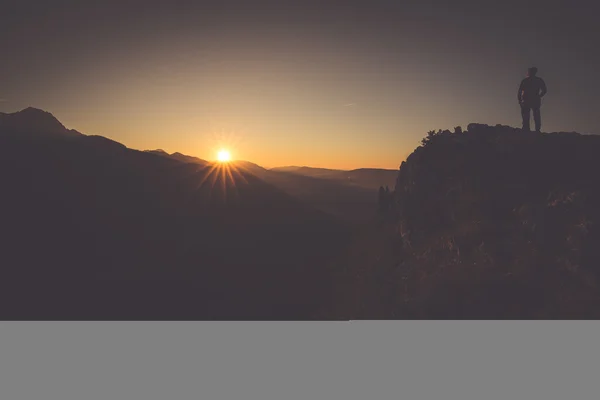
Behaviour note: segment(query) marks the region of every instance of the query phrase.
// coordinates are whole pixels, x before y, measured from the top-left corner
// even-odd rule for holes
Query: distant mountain
[[[357,169],[348,171],[344,170],[317,168],[303,166],[303,167],[290,166],[288,167],[279,167],[270,169],[273,171],[286,172],[306,176],[324,179],[336,180],[348,184],[373,189],[377,189],[381,186],[386,186],[393,187],[397,176],[398,170],[393,170],[369,168]]]
[[[172,158],[130,149],[117,142],[99,136],[71,135],[51,114],[30,110],[1,116],[0,135],[0,181],[3,185],[0,200],[1,274],[0,319],[135,319],[311,319],[318,308],[329,301],[332,286],[330,264],[347,242],[350,232],[346,224],[332,216],[317,210],[248,172],[216,164],[185,163]]]
[[[342,219],[346,221],[362,223],[373,219],[377,198],[376,189],[380,186],[374,186],[370,179],[377,179],[383,170],[376,170],[361,177],[362,170],[349,171],[327,170],[336,173],[349,174],[356,180],[352,181],[323,175],[314,177],[292,172],[287,172],[286,168],[266,169],[259,165],[248,161],[237,160],[229,163],[231,169],[237,171],[251,174],[280,189],[309,205]],[[209,162],[178,153],[170,155],[162,150],[152,150],[146,152],[168,157],[179,161],[205,165]],[[316,169],[304,167],[311,171]],[[394,170],[394,181],[397,174]],[[362,181],[363,185],[357,183]]]
[[[177,152],[170,154],[161,149],[154,150],[145,150],[146,153],[150,153],[167,157],[174,159],[181,162],[187,163],[191,163],[203,165],[214,164],[214,163],[201,159],[197,157],[187,155]],[[264,173],[266,169],[254,163],[247,161],[239,160],[231,161],[230,165],[245,172],[251,173],[258,176]]]
[[[233,165],[242,170],[255,174],[255,175],[263,177],[264,175],[267,171],[268,170],[254,163],[247,161],[239,160],[235,160],[237,161],[233,161]]]
[[[143,151],[145,152],[158,155],[165,156],[167,157],[170,156],[167,152],[161,149],[158,149],[154,150],[147,150]]]
[[[181,153],[177,152],[170,154],[161,149],[156,150],[145,150],[144,152],[158,155],[170,158],[181,162],[188,163],[192,163],[202,165],[206,165],[211,164],[207,161],[197,157],[185,155]]]
[[[343,220],[362,224],[373,220],[375,216],[375,210],[377,203],[377,190],[366,188],[356,185],[352,185],[333,179],[326,179],[279,171],[267,170],[257,175],[267,182],[281,189],[287,193],[318,209],[326,212]]]
[[[377,190],[378,186],[365,184],[369,177],[365,177],[365,182],[361,185],[355,180],[349,180],[348,176],[356,178],[360,177],[360,170],[348,171],[330,170],[306,167],[289,167],[266,169],[253,163],[245,161],[236,161],[232,164],[240,169],[251,173],[291,195],[314,207],[344,220],[359,223],[364,223],[373,220],[375,214],[374,210],[377,202]],[[393,171],[394,181],[398,171]],[[298,168],[302,168],[303,173],[298,173]],[[378,175],[376,171],[371,177]],[[317,173],[325,171],[329,173]]]
[[[190,156],[185,155],[178,152],[176,152],[172,154],[171,153],[170,157],[179,161],[190,163],[203,164],[205,165],[209,163],[209,162],[196,157]]]
[[[271,168],[271,170],[285,172],[291,172],[301,174],[303,175],[316,177],[325,176],[333,174],[337,174],[341,172],[346,172],[348,171],[341,170],[321,168],[302,166],[286,166],[280,167]]]

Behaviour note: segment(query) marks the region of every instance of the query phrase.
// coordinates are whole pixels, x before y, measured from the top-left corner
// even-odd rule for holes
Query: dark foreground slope
[[[136,151],[102,137],[83,135],[67,130],[48,114],[30,109],[23,113],[0,115],[0,179],[2,190],[0,198],[0,319],[297,319],[312,318],[314,310],[327,302],[331,291],[331,277],[323,267],[343,246],[347,233],[346,227],[333,218],[302,204],[287,194],[251,174],[215,166],[184,163],[154,154]]]
[[[338,278],[338,308],[332,313],[341,318],[595,318],[600,318],[600,136],[571,133],[537,134],[506,127],[471,124],[465,133],[437,132],[424,139],[424,145],[416,149],[401,166],[395,190],[393,206],[384,217],[383,227],[356,245],[365,260],[358,263],[351,261]],[[361,293],[361,300],[352,302],[353,293]]]

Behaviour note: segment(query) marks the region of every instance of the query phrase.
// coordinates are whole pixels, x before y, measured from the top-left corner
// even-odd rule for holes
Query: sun
[[[229,151],[224,149],[222,149],[218,151],[217,156],[217,160],[220,162],[227,162],[231,161],[231,155]]]

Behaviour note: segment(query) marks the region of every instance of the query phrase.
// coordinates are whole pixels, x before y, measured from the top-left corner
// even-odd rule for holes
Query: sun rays
[[[198,167],[194,173],[196,179],[194,184],[197,195],[212,202],[227,202],[234,201],[239,195],[239,188],[248,184],[248,175],[252,173],[246,168],[242,162],[236,162],[235,158],[240,150],[239,145],[244,139],[245,135],[234,130],[229,130],[221,129],[212,133],[206,146],[209,153],[213,155],[210,162],[206,165]]]
[[[236,199],[239,195],[239,190],[240,186],[247,185],[248,181],[245,176],[250,172],[244,167],[235,163],[235,161],[220,161],[209,164],[201,170],[197,171],[203,175],[196,185],[196,191],[204,191],[203,189],[208,189],[208,196],[212,199],[219,198],[224,202]]]

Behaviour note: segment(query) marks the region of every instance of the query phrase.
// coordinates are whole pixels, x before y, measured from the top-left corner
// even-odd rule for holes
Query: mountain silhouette
[[[73,134],[50,114],[33,108],[2,116],[0,131],[0,181],[4,183],[0,204],[3,286],[0,292],[0,319],[308,319],[328,300],[331,290],[331,272],[327,267],[347,241],[349,230],[345,223],[300,201],[249,172],[212,163],[188,163],[146,152],[133,150],[104,137]]]
[[[8,114],[4,113],[0,113],[0,131],[5,134],[33,135],[33,136],[46,135],[81,136],[81,133],[68,129],[54,117],[51,113],[31,107],[29,107],[21,111]]]
[[[235,164],[245,171],[247,171],[257,176],[265,177],[264,176],[264,175],[267,171],[267,169],[257,164],[253,163],[249,161],[242,160],[238,160],[234,162],[236,163]]]
[[[161,149],[157,149],[155,150],[145,150],[145,152],[162,156],[168,157],[171,155],[165,151]]]
[[[208,162],[204,160],[197,158],[198,157],[187,156],[178,152],[176,152],[172,154],[171,155],[172,158],[183,162],[189,163],[204,164],[208,164]]]
[[[374,170],[364,169],[351,171],[329,170],[332,174],[327,176],[323,175],[312,176],[308,174],[289,172],[287,167],[267,169],[249,161],[237,160],[230,164],[234,169],[251,174],[273,185],[301,201],[347,222],[362,224],[372,219],[374,215],[373,209],[377,201],[375,189],[382,180],[390,181],[389,175],[382,179],[381,172],[387,175],[393,171],[393,182],[397,174],[397,171],[381,170]],[[164,151],[160,150],[146,150],[146,152],[188,163],[204,165],[209,163],[196,157],[175,153],[170,155]],[[355,179],[350,181],[348,174]]]
[[[382,227],[357,241],[354,252],[341,264],[347,269],[335,278],[339,308],[331,313],[336,317],[379,319],[414,318],[437,319],[596,319],[600,317],[600,229],[598,225],[600,218],[600,136],[565,132],[543,134],[497,125],[469,124],[467,131],[432,131],[400,167],[391,207]],[[354,293],[362,293],[360,303],[352,305]]]
[[[393,170],[372,168],[364,168],[352,170],[341,170],[320,168],[288,166],[289,167],[282,167],[272,168],[271,171],[285,172],[322,179],[336,180],[342,183],[348,184],[370,189],[377,189],[381,186],[394,186],[397,175],[397,170]]]
[[[181,162],[188,163],[192,163],[202,165],[208,165],[209,163],[208,161],[201,159],[197,157],[185,155],[181,153],[177,152],[170,154],[161,149],[154,150],[146,150],[143,152],[170,158]]]

